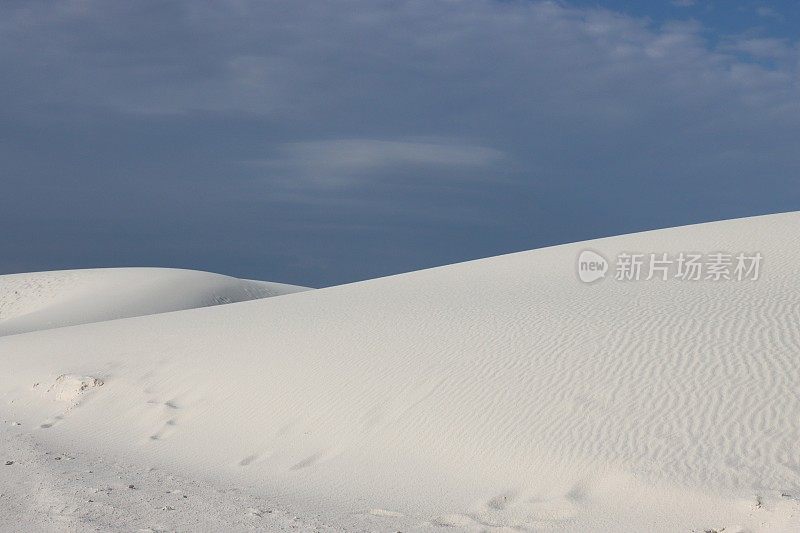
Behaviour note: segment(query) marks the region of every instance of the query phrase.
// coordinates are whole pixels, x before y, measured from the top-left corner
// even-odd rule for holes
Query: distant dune
[[[23,522],[34,528],[213,529],[501,530],[638,531],[800,531],[800,213],[790,213],[648,232],[536,250],[281,297],[0,337],[0,455],[14,464],[0,467],[1,526]],[[0,281],[3,291],[33,291],[39,299],[7,304],[0,326],[5,333],[258,298],[260,286],[208,274],[139,269],[120,272],[131,280],[79,281],[83,273],[54,273],[51,288],[39,274]],[[610,260],[622,253],[759,253],[764,257],[758,280],[615,280],[613,271],[597,283],[581,283],[575,262],[584,248]]]
[[[72,270],[0,275],[0,336],[59,327],[244,301],[298,292],[306,288],[277,283],[243,280],[211,273],[178,269],[156,268],[108,268],[100,269]]]

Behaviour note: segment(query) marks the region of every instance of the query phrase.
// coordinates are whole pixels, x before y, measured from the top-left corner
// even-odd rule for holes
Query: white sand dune
[[[437,528],[599,531],[800,531],[800,245],[800,214],[792,213],[662,230],[536,250],[282,297],[3,337],[0,346],[0,419],[5,419],[5,455],[17,453],[14,441],[74,455],[82,466],[71,468],[72,486],[53,473],[53,481],[25,488],[25,472],[46,472],[47,456],[28,447],[19,463],[0,468],[0,492],[17,496],[4,513],[7,524],[20,515],[37,527],[52,527],[56,518],[71,527],[233,529],[290,527],[383,530]],[[576,257],[586,247],[613,258],[620,252],[760,252],[765,258],[758,281],[660,281],[580,283],[575,272]],[[123,485],[128,478],[147,486],[128,498],[100,494],[84,500],[96,482],[85,466],[86,457],[103,458]],[[164,483],[153,472],[169,473],[169,483],[191,484],[191,497],[164,500]],[[281,503],[287,508],[271,514],[248,512],[250,498]],[[44,515],[24,494],[49,493]],[[213,487],[239,490],[225,500]]]
[[[72,270],[0,275],[0,336],[58,327],[244,301],[297,292],[306,288],[277,283],[243,280],[211,273],[179,269],[155,268],[106,268],[98,269]]]

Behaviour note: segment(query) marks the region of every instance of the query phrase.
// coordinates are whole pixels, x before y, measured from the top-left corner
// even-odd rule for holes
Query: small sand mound
[[[72,374],[61,374],[45,389],[42,383],[34,383],[33,389],[42,391],[43,396],[58,401],[72,404],[77,403],[81,396],[91,389],[102,386],[104,382],[102,379],[90,376],[83,376]]]

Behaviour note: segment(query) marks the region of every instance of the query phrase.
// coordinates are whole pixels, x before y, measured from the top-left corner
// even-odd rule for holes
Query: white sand
[[[0,527],[23,523],[31,528],[229,530],[289,528],[368,530],[462,529],[608,531],[800,531],[800,214],[792,213],[649,232],[532,251],[276,298],[0,337],[0,505]],[[664,252],[762,252],[761,280],[750,282],[604,281],[587,286],[576,279],[575,260],[585,247],[613,258],[619,251]]]
[[[239,279],[212,273],[178,269],[156,268],[107,268],[100,269],[72,270],[0,275],[0,336],[59,327],[244,301],[298,292],[307,288],[283,284]]]

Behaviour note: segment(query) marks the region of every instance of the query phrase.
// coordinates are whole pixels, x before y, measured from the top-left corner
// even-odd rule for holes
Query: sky
[[[139,1],[135,2],[23,0],[0,3],[0,273],[111,266],[160,266],[207,270],[236,276],[322,287],[540,247],[650,229],[800,209],[800,6],[794,2],[682,0],[553,1],[481,0],[447,1]]]

